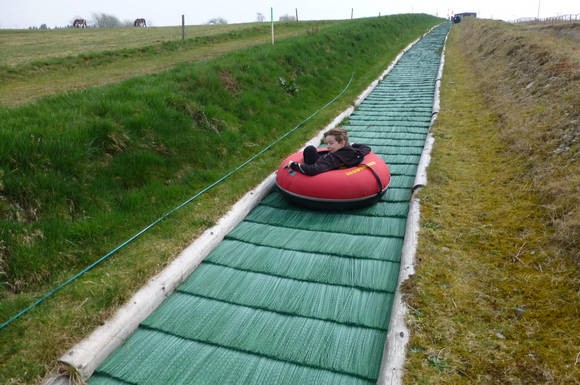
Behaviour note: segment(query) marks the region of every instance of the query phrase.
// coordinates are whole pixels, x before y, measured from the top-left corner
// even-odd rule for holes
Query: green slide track
[[[431,123],[436,83],[443,45],[450,25],[445,22],[413,45],[342,126],[350,133],[351,141],[368,144],[390,167],[392,174],[391,184],[379,202],[367,208],[344,212],[309,211],[290,204],[275,189],[236,226],[185,281],[134,331],[132,335],[99,366],[88,381],[89,385],[267,384],[374,385],[379,377],[394,295],[397,289],[401,255],[410,201],[419,162]]]

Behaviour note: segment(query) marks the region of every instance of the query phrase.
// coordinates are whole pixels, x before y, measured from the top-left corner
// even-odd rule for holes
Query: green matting
[[[387,193],[374,206],[340,213],[305,210],[287,203],[277,191],[272,191],[224,240],[201,264],[182,285],[155,310],[125,342],[102,363],[88,381],[90,385],[265,384],[369,385],[377,383],[400,266],[400,261],[412,188],[432,117],[432,108],[442,48],[449,26],[447,22],[433,30],[412,47],[350,117],[344,128],[349,131],[352,142],[368,144],[390,167],[393,176]]]

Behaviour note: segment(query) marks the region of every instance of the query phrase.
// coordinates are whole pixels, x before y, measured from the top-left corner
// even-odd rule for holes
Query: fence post
[[[185,35],[185,22],[184,15],[182,15],[182,42],[184,41]]]
[[[273,11],[273,7],[271,7],[271,28],[272,40],[272,44],[273,46],[275,42],[274,33],[274,28]]]

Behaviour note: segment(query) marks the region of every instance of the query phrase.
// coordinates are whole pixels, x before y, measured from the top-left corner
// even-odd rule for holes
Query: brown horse
[[[87,28],[87,23],[85,19],[75,19],[73,23],[73,28]]]
[[[137,27],[146,27],[146,22],[144,18],[139,18],[134,21],[134,26]]]

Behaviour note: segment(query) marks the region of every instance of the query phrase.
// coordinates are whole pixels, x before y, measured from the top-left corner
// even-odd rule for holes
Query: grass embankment
[[[106,262],[0,332],[0,383],[32,384],[39,379],[65,350],[90,332],[205,228],[213,223],[242,194],[272,172],[283,157],[301,145],[355,98],[388,64],[402,48],[441,20],[427,15],[404,15],[349,21],[274,45],[256,47],[209,61],[181,65],[160,74],[131,79],[118,84],[43,99],[21,108],[0,110],[0,254],[2,261],[1,321],[4,321],[47,291],[116,246],[156,218],[228,172],[293,127],[339,93],[356,70],[352,84],[343,97],[237,175],[170,217]]]
[[[132,77],[159,72],[181,63],[211,59],[228,52],[271,42],[271,26],[265,23],[255,23],[220,26],[191,26],[186,28],[186,40],[182,41],[180,28],[172,27],[155,28],[81,29],[71,29],[51,31],[0,31],[0,42],[3,48],[3,63],[0,67],[0,105],[13,107],[28,103],[40,97],[118,82]],[[318,31],[336,23],[328,21],[298,23],[276,23],[276,40]]]
[[[448,43],[442,90],[441,112],[434,128],[435,142],[427,187],[421,193],[422,217],[416,274],[406,285],[412,331],[405,377],[406,384],[579,384],[578,357],[580,320],[578,312],[578,212],[580,193],[578,157],[578,57],[565,41],[504,23],[478,20],[453,26]]]
[[[44,30],[26,30],[0,29],[0,40],[3,54],[0,60],[0,66],[17,67],[27,63],[43,63],[57,58],[70,59],[78,55],[84,55],[88,53],[117,52],[125,52],[129,49],[138,49],[151,46],[161,46],[167,42],[177,42],[182,40],[182,26],[170,26],[168,27],[159,27],[137,28],[133,27],[113,28],[62,29]],[[252,31],[259,31],[266,30],[266,39],[270,38],[270,23],[245,23],[243,24],[203,25],[185,26],[185,41],[199,39],[215,42],[214,38],[221,38],[227,35],[233,38],[237,38]],[[276,29],[288,30],[293,29],[299,31],[311,24],[321,25],[332,24],[332,20],[300,23],[276,23]]]

